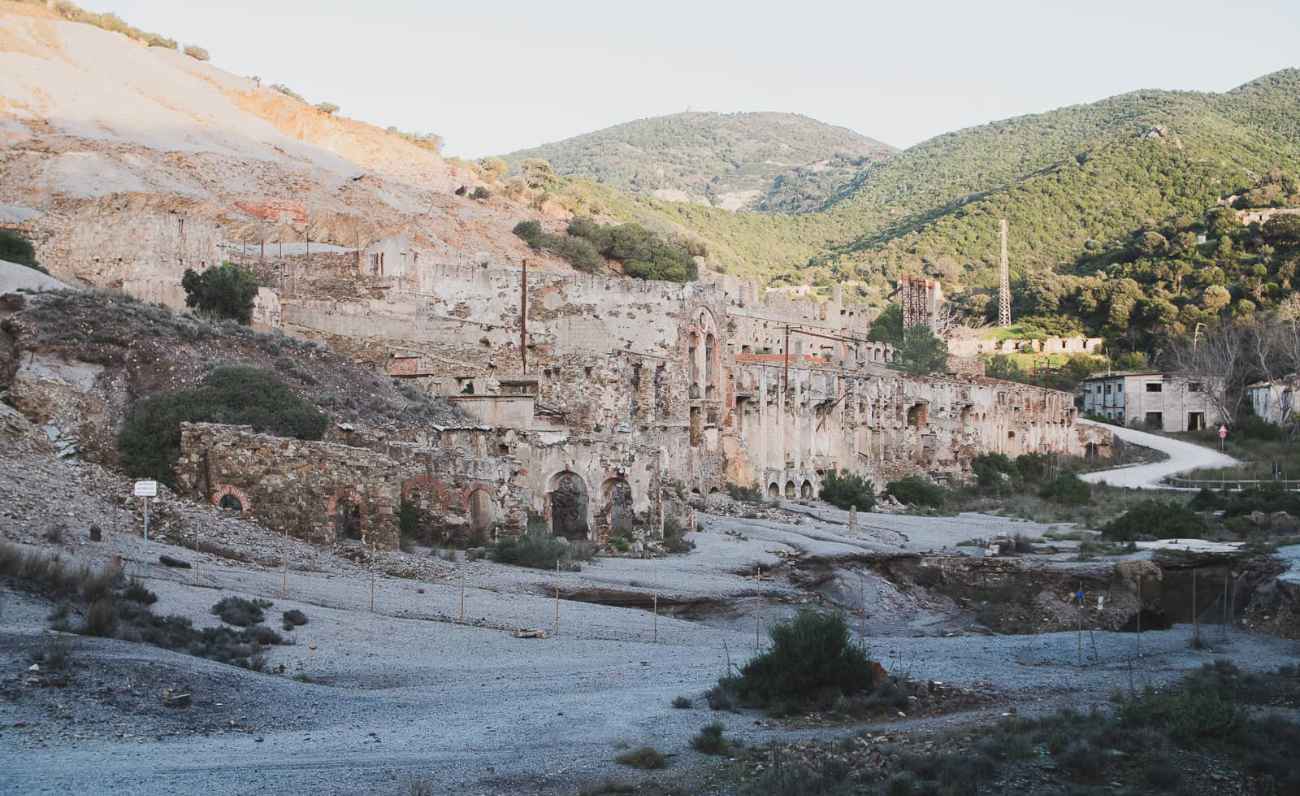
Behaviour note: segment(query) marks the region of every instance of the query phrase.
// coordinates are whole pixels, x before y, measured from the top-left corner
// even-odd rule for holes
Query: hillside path
[[[1160,462],[1116,468],[1084,474],[1080,477],[1091,484],[1104,482],[1113,486],[1143,489],[1176,489],[1162,482],[1168,476],[1200,468],[1224,467],[1240,464],[1236,459],[1209,448],[1160,435],[1118,426],[1105,426],[1121,440],[1154,449],[1166,454],[1168,458]],[[1096,425],[1105,425],[1080,419],[1078,422]]]

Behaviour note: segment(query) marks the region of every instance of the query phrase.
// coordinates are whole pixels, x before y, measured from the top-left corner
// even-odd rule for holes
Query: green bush
[[[842,475],[832,470],[824,477],[819,495],[820,499],[845,511],[855,506],[859,511],[870,511],[875,505],[875,489],[871,481],[856,473],[846,473]]]
[[[485,186],[478,186],[471,192],[470,197],[475,200],[484,201],[491,197],[491,193]]]
[[[720,756],[729,754],[733,747],[733,743],[724,737],[723,733],[725,728],[720,722],[712,722],[701,729],[699,733],[691,739],[691,745],[695,750],[707,755]]]
[[[489,550],[489,557],[499,563],[549,570],[562,569],[572,571],[581,570],[581,561],[592,560],[595,551],[588,545],[568,542],[559,538],[542,534],[526,533],[516,537],[505,536],[499,539]]]
[[[298,396],[269,372],[246,366],[221,366],[213,369],[198,387],[158,395],[137,402],[131,407],[117,440],[123,467],[130,476],[153,478],[174,486],[173,466],[179,454],[181,422],[213,422],[253,426],[255,431],[307,440],[319,440],[328,426],[329,418]]]
[[[976,479],[977,488],[982,492],[993,494],[1009,494],[1013,491],[1018,470],[1012,460],[1004,454],[997,453],[979,455],[972,460],[972,471]]]
[[[330,102],[321,102],[314,107],[319,111],[327,115],[335,115],[340,109],[337,104]]]
[[[186,269],[182,278],[182,286],[186,293],[186,306],[197,309],[199,313],[210,317],[236,320],[242,324],[248,324],[251,320],[254,303],[258,290],[257,282],[253,273],[230,262],[201,272]]]
[[[1025,483],[1041,483],[1046,480],[1050,471],[1052,462],[1051,458],[1048,454],[1036,453],[1027,453],[1019,456],[1014,460],[1015,470]]]
[[[265,620],[264,609],[271,607],[272,602],[260,599],[250,600],[243,598],[232,596],[222,599],[212,606],[211,613],[219,617],[223,622],[242,627],[248,627],[259,624]]]
[[[762,707],[770,707],[789,702],[806,705],[825,700],[828,694],[849,695],[870,691],[874,685],[872,664],[863,650],[852,644],[848,627],[841,615],[803,609],[791,620],[777,624],[770,629],[771,648],[751,659],[736,676],[721,678],[718,688],[732,692],[744,703]]]
[[[26,238],[11,230],[0,229],[0,260],[26,266],[44,273],[49,273],[38,264],[33,246]]]
[[[908,476],[901,479],[889,482],[886,488],[886,493],[905,505],[935,508],[941,507],[944,503],[946,498],[946,490],[942,487],[921,476]]]
[[[570,237],[588,241],[603,257],[621,262],[627,275],[637,278],[677,282],[693,281],[698,278],[698,269],[686,246],[666,239],[639,224],[631,223],[601,226],[586,218],[575,218],[569,225],[567,230]]]
[[[1040,497],[1059,503],[1067,505],[1084,505],[1090,502],[1091,496],[1091,490],[1090,485],[1071,472],[1063,472],[1058,474],[1056,478],[1044,485],[1039,492]]]
[[[525,241],[532,249],[549,251],[566,260],[577,270],[587,273],[595,273],[604,267],[605,261],[592,243],[581,237],[551,235],[545,232],[538,221],[522,221],[514,227],[513,233]]]
[[[1138,503],[1132,508],[1109,523],[1102,530],[1103,536],[1109,540],[1130,541],[1142,538],[1202,538],[1210,531],[1201,516],[1181,504],[1153,499],[1147,499]]]

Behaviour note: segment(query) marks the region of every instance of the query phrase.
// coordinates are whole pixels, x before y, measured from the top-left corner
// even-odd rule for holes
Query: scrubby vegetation
[[[652,770],[665,768],[667,764],[665,756],[653,747],[645,746],[619,754],[615,759],[617,763],[628,766],[648,770]]]
[[[1068,505],[1085,505],[1091,500],[1091,486],[1072,472],[1061,472],[1054,478],[1043,485],[1039,492],[1041,498]]]
[[[263,622],[265,618],[264,609],[272,607],[272,602],[261,599],[255,599],[251,600],[233,596],[222,599],[212,607],[211,612],[226,623],[242,627],[249,627]]]
[[[591,561],[595,554],[594,546],[586,542],[573,542],[541,533],[528,532],[519,536],[503,536],[488,550],[492,561],[526,567],[550,570],[558,568],[568,571],[580,571],[582,561]]]
[[[114,13],[98,13],[85,10],[68,0],[56,0],[52,6],[45,0],[17,0],[21,3],[51,8],[60,16],[66,20],[88,24],[108,31],[122,34],[131,39],[147,45],[175,49],[177,45],[176,41],[158,34],[144,31],[129,25]]]
[[[1194,511],[1182,504],[1155,499],[1145,499],[1106,525],[1102,530],[1104,538],[1114,541],[1129,541],[1142,539],[1179,538],[1204,538],[1210,530],[1204,519]]]
[[[769,631],[771,646],[767,651],[753,658],[741,668],[738,675],[723,677],[710,695],[710,705],[729,705],[734,703],[763,708],[779,713],[794,713],[810,710],[840,698],[869,693],[876,684],[875,668],[863,649],[852,644],[847,624],[840,615],[803,609],[792,620],[774,625]]]
[[[243,324],[250,324],[258,287],[257,280],[253,273],[232,263],[226,263],[200,272],[187,268],[182,277],[182,286],[186,293],[186,306],[194,308],[202,315],[216,319],[231,319]]]
[[[729,754],[735,746],[733,742],[724,737],[724,726],[719,722],[712,722],[704,727],[691,740],[691,745],[693,749],[706,755],[721,756]]]
[[[856,473],[847,473],[841,474],[835,471],[829,471],[823,479],[819,497],[824,501],[838,508],[845,510],[856,507],[858,511],[869,511],[874,507],[876,500],[874,486],[871,481]]]
[[[264,665],[261,651],[264,646],[285,643],[278,633],[262,625],[249,624],[236,631],[226,627],[195,629],[189,619],[181,616],[156,616],[149,607],[157,598],[135,582],[127,582],[120,570],[70,566],[57,557],[47,557],[38,552],[25,553],[12,544],[0,543],[0,576],[12,578],[16,585],[56,601],[59,606],[50,617],[54,629],[86,635],[144,643],[257,670]],[[228,611],[231,604],[227,599],[213,606],[213,613]]]
[[[259,432],[311,440],[320,439],[329,422],[328,417],[294,393],[271,373],[247,366],[220,366],[213,369],[199,386],[151,397],[137,402],[131,408],[117,440],[123,467],[130,475],[157,479],[170,485],[174,483],[173,467],[180,451],[180,423],[185,422],[214,422],[249,425]]]
[[[637,224],[601,225],[580,216],[570,222],[564,236],[546,233],[536,221],[519,222],[513,232],[535,249],[549,251],[565,259],[578,270],[589,273],[603,269],[606,259],[620,262],[626,275],[643,279],[679,282],[694,281],[698,276],[698,269],[687,246],[667,239]]]
[[[46,269],[40,266],[36,258],[34,248],[29,240],[18,233],[7,229],[0,229],[0,260],[26,266],[44,273],[49,273]]]
[[[210,60],[210,54],[205,48],[195,45],[186,45],[183,50],[184,54],[197,60],[206,62]]]
[[[944,505],[948,492],[941,486],[921,476],[907,476],[903,478],[889,482],[886,487],[886,493],[903,504],[914,507],[939,508]]]
[[[1249,674],[1222,660],[1193,671],[1171,687],[1117,695],[1112,709],[1082,713],[1069,709],[1034,719],[1009,718],[989,727],[952,732],[919,748],[905,742],[886,745],[825,744],[815,756],[802,748],[799,763],[770,765],[779,756],[775,749],[756,751],[753,760],[765,764],[759,777],[748,785],[747,794],[904,794],[1010,792],[1092,793],[1112,790],[1110,783],[1125,783],[1132,792],[1184,794],[1217,791],[1233,781],[1243,793],[1278,794],[1300,792],[1300,769],[1293,765],[1293,748],[1300,739],[1300,727],[1291,715],[1300,700],[1300,670],[1288,666],[1273,674]],[[892,762],[886,768],[847,756],[843,751],[859,749]],[[1288,713],[1278,713],[1264,706],[1283,706]]]

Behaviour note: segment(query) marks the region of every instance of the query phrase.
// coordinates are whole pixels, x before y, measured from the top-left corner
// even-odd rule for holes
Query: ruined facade
[[[975,376],[913,377],[889,368],[891,348],[866,341],[870,320],[863,307],[843,302],[837,291],[827,302],[758,289],[754,284],[728,279],[682,285],[593,275],[440,263],[399,240],[296,273],[290,288],[264,300],[278,311],[261,316],[292,334],[327,340],[334,348],[428,393],[445,395],[479,425],[471,430],[432,430],[409,446],[452,453],[427,474],[433,480],[455,474],[454,458],[493,463],[495,483],[519,497],[512,505],[498,499],[492,506],[493,530],[521,531],[530,513],[560,536],[600,539],[632,527],[653,532],[662,527],[664,492],[707,494],[733,484],[758,488],[770,496],[815,497],[827,472],[857,471],[879,483],[921,471],[941,478],[961,476],[980,452],[1106,453],[1105,432],[1077,425],[1069,394]],[[212,500],[224,484],[243,490],[270,475],[240,463],[235,437],[219,443],[207,432],[186,437],[187,486]],[[392,465],[357,466],[356,480],[369,483],[381,469],[394,473],[372,498],[359,493],[368,516],[391,517],[400,505],[415,452],[383,450]],[[311,514],[297,533],[350,526],[329,503],[331,486],[323,484],[313,494]],[[430,507],[460,522],[468,510],[463,486],[455,501]],[[392,520],[376,519],[372,527],[386,529]]]

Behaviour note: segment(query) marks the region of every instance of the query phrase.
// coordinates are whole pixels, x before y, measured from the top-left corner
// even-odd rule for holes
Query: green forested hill
[[[743,213],[633,196],[574,178],[559,188],[589,209],[700,239],[709,247],[711,263],[728,271],[771,281],[856,286],[860,297],[869,302],[882,302],[900,273],[922,271],[942,277],[949,293],[993,284],[998,252],[998,218],[1009,219],[1011,268],[1017,276],[1054,270],[1072,271],[1075,261],[1127,240],[1134,230],[1181,215],[1198,218],[1221,197],[1249,187],[1273,169],[1300,175],[1300,70],[1286,70],[1257,79],[1227,93],[1144,91],[944,134],[867,167],[821,211],[796,215]]]
[[[847,129],[791,113],[721,113],[687,112],[635,121],[503,156],[514,167],[529,159],[547,160],[558,175],[583,177],[639,195],[659,196],[732,209],[753,209],[776,212],[799,212],[817,209],[872,162],[890,156],[894,148]]]

